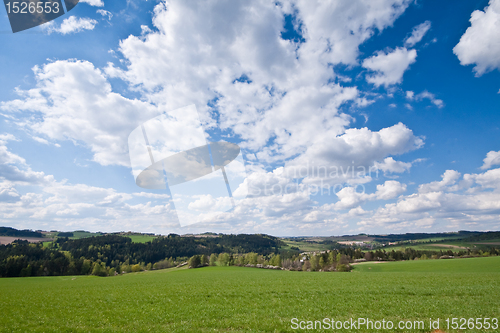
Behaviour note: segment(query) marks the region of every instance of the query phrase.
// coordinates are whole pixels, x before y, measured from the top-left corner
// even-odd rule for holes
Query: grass
[[[143,235],[125,235],[123,236],[132,239],[133,244],[134,243],[144,243],[149,242],[156,238],[157,238],[157,236]]]
[[[453,252],[457,252],[465,250],[468,248],[472,250],[473,249],[478,249],[487,250],[491,246],[498,247],[498,240],[493,240],[473,242],[468,242],[448,240],[443,241],[438,243],[433,243],[427,244],[418,242],[414,243],[409,243],[389,246],[382,248],[387,251],[396,250],[400,250],[406,248],[411,248],[415,250],[428,251],[444,251],[452,250]],[[489,242],[492,245],[488,245]]]
[[[347,320],[351,318],[366,317],[376,320],[426,320],[430,318],[467,317],[500,317],[500,257],[483,258],[397,262],[378,264],[367,263],[358,265],[352,273],[293,272],[234,267],[210,267],[191,270],[177,269],[127,274],[122,276],[102,278],[88,276],[68,277],[10,278],[0,279],[0,331],[5,332],[247,332],[295,332],[291,328],[291,319],[308,320],[321,320],[326,317]],[[430,332],[426,330],[411,330],[411,332]]]
[[[330,246],[330,244],[322,244],[315,242],[299,241],[283,240],[287,245],[287,247],[283,247],[283,249],[289,249],[292,247],[297,247],[302,251],[306,252],[317,251],[321,251],[328,250]]]
[[[483,257],[479,258],[449,259],[429,260],[425,260],[390,262],[375,263],[371,262],[360,263],[353,266],[354,268],[353,273],[396,272],[411,272],[434,273],[500,273],[500,257]]]
[[[70,237],[70,239],[78,239],[90,237],[96,236],[100,236],[102,234],[100,233],[93,233],[85,231],[74,231],[73,233],[73,237]]]

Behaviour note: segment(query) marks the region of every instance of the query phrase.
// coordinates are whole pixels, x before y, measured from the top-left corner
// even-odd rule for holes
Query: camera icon
[[[240,147],[236,144],[224,141],[208,143],[195,106],[191,105],[156,117],[147,121],[132,131],[128,139],[129,153],[132,169],[136,184],[142,188],[170,190],[179,222],[181,226],[185,226],[206,221],[217,220],[219,214],[236,208],[235,198],[242,199],[246,197],[248,192],[246,185],[246,171]]]

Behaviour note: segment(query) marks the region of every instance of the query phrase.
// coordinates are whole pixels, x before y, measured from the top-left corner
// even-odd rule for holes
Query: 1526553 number
[[[36,13],[40,14],[45,13],[47,14],[52,13],[59,13],[60,10],[58,2],[47,2],[43,3],[41,2],[25,1],[20,2],[7,2],[6,4],[7,12],[15,14],[28,14],[28,13],[32,14]]]
[[[472,329],[497,330],[499,326],[498,323],[498,318],[448,318],[445,320],[447,324],[447,329],[460,330]]]

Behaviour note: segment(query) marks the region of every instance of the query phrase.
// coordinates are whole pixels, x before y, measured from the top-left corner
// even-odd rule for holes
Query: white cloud
[[[372,83],[377,87],[383,85],[387,87],[401,82],[405,71],[416,61],[417,52],[413,49],[409,50],[405,48],[398,47],[394,51],[387,53],[380,51],[376,55],[366,59],[363,61],[362,66],[377,73],[367,76],[367,82]]]
[[[97,13],[104,17],[107,17],[108,19],[108,21],[109,19],[110,21],[113,16],[114,15],[110,12],[103,9],[99,9],[95,12]]]
[[[476,64],[473,69],[478,77],[485,73],[494,69],[500,69],[500,43],[497,42],[500,40],[500,0],[490,0],[489,6],[485,7],[484,11],[477,10],[472,13],[470,19],[471,25],[462,36],[458,44],[453,49],[453,51],[460,61],[461,65],[467,65]]]
[[[162,2],[155,7],[153,21],[158,31],[147,30],[140,36],[130,36],[119,44],[126,68],[120,69],[110,64],[105,70],[109,76],[122,78],[141,93],[145,100],[157,105],[160,110],[169,110],[195,103],[204,121],[212,127],[216,123],[209,113],[215,111],[221,128],[232,132],[241,141],[240,146],[256,154],[262,162],[282,161],[301,154],[310,147],[323,144],[321,138],[326,136],[332,138],[343,134],[352,120],[350,116],[339,112],[341,105],[353,101],[364,106],[371,102],[359,96],[358,88],[331,83],[336,74],[331,72],[331,63],[357,64],[358,46],[376,32],[390,26],[412,1],[406,0],[385,0],[376,2],[352,1],[346,3],[298,1],[293,5],[298,21],[302,22],[304,42],[298,50],[293,42],[282,39],[283,15],[292,11],[291,3],[286,2],[280,7],[269,1],[233,2],[224,5],[224,11],[215,1],[196,5],[183,1]],[[32,120],[27,125],[51,139],[68,139],[83,142],[92,149],[95,161],[104,165],[116,164],[127,165],[125,138],[131,129],[140,124],[137,120],[151,116],[153,108],[145,103],[126,99],[113,93],[103,74],[89,63],[82,61],[57,61],[36,69],[37,88],[20,92],[22,99],[2,104],[9,110],[29,110],[44,115],[44,122]],[[246,74],[249,80],[242,82],[235,80]],[[106,110],[121,110],[112,114],[113,120]],[[211,100],[214,107],[206,106]],[[74,95],[70,100],[68,90]]]
[[[413,163],[398,161],[395,160],[391,157],[387,157],[381,163],[379,162],[375,162],[374,165],[377,169],[381,170],[385,173],[402,173],[409,170],[411,168],[412,164]]]
[[[64,35],[67,34],[80,32],[84,30],[93,30],[98,22],[96,20],[88,18],[78,18],[74,16],[70,16],[69,18],[63,20],[63,21],[59,27],[57,27],[53,24],[46,25],[46,30],[49,34],[55,32],[60,33]]]
[[[378,169],[389,172],[397,172],[410,166],[401,162],[396,162],[392,158],[386,159],[390,155],[399,155],[419,148],[424,145],[423,139],[417,136],[401,122],[390,127],[384,128],[377,132],[371,131],[367,128],[356,129],[354,128],[346,130],[345,134],[333,137],[326,135],[310,146],[302,155],[287,163],[287,171],[298,175],[305,166],[309,168],[307,175],[311,178],[319,177],[312,171],[326,165],[328,173],[334,182],[342,182],[350,178],[359,178],[359,176],[372,176],[372,173]]]
[[[340,200],[334,204],[334,209],[338,210],[345,209],[349,209],[357,207],[367,200],[371,199],[374,196],[363,192],[357,192],[355,187],[346,187],[337,192],[337,196]]]
[[[125,71],[110,65],[107,69],[107,74],[126,79],[135,87],[141,88],[152,102],[164,104],[168,110],[194,102],[205,117],[211,109],[206,104],[217,97],[214,109],[219,113],[219,126],[232,131],[243,140],[242,147],[259,152],[259,158],[266,161],[285,159],[301,153],[311,143],[326,133],[331,136],[342,134],[350,121],[349,117],[338,112],[340,106],[348,101],[370,102],[359,99],[357,87],[347,88],[330,82],[335,76],[330,66],[337,63],[356,64],[359,45],[379,30],[391,25],[407,6],[410,1],[390,1],[372,2],[352,1],[344,3],[300,1],[294,2],[297,18],[302,24],[304,41],[299,48],[292,42],[281,39],[283,14],[291,11],[291,5],[286,1],[282,7],[266,1],[233,2],[225,6],[222,13],[216,2],[193,6],[186,2],[172,1],[167,4],[161,3],[156,7],[153,22],[159,31],[145,31],[141,37],[131,36],[120,43],[120,50],[128,63]],[[249,79],[243,82],[236,81],[244,74]],[[272,147],[266,147],[270,139],[275,143]],[[146,58],[145,54],[156,54]],[[348,20],[345,13],[351,13]]]
[[[95,6],[100,7],[104,6],[104,4],[103,0],[80,0],[81,3],[86,3],[92,6]]]
[[[17,140],[14,136],[10,134],[0,135],[0,180],[6,181],[10,184],[33,185],[48,184],[53,181],[53,176],[47,176],[42,172],[35,172],[27,165],[25,159],[16,154],[12,153],[5,144],[7,140]]]
[[[404,42],[406,47],[412,47],[419,42],[420,42],[431,26],[431,22],[430,21],[426,21],[421,24],[414,27],[410,36],[406,38]]]
[[[112,231],[128,229],[140,231],[151,230],[152,226],[160,222],[172,226],[179,225],[168,195],[153,193],[136,193],[132,194],[120,193],[111,188],[103,188],[81,184],[69,184],[64,181],[56,182],[53,176],[31,170],[23,158],[8,151],[5,146],[0,146],[0,158],[3,162],[0,167],[0,220],[15,227],[25,228],[24,221],[29,220],[29,228],[48,228],[62,230],[73,230],[78,229]],[[164,199],[165,203],[154,205],[150,202],[130,204],[130,200],[138,200],[142,198]],[[29,190],[39,193],[28,192],[23,194],[27,185]]]
[[[388,200],[392,199],[405,192],[407,188],[406,184],[401,184],[400,182],[392,180],[389,180],[382,184],[377,185],[377,190],[375,194],[377,199],[384,200]]]
[[[0,183],[0,202],[15,202],[19,200],[20,196],[17,190],[16,189],[10,182],[3,181],[1,182]]]
[[[487,155],[483,161],[484,163],[481,167],[482,170],[488,169],[495,165],[500,165],[500,151],[496,152],[495,151],[491,151],[487,153]]]
[[[440,108],[444,107],[444,103],[442,100],[435,98],[435,95],[426,91],[423,92],[419,94],[415,97],[417,100],[421,100],[425,98],[428,99],[435,105],[439,108]]]
[[[394,160],[391,156],[402,154],[422,147],[424,141],[402,123],[375,131],[365,128],[349,128],[354,118],[342,112],[342,106],[352,103],[362,106],[371,102],[355,86],[343,87],[345,80],[332,70],[332,64],[359,65],[359,46],[377,32],[391,26],[411,1],[399,0],[376,1],[295,1],[293,8],[286,0],[280,7],[269,1],[229,2],[222,6],[216,2],[191,3],[179,0],[156,5],[153,18],[154,30],[143,29],[141,36],[130,36],[120,42],[122,69],[110,64],[103,72],[86,61],[57,61],[34,68],[37,87],[27,90],[18,90],[19,99],[1,104],[2,108],[19,118],[19,122],[47,140],[69,140],[85,144],[93,152],[95,161],[103,165],[129,165],[126,138],[132,129],[161,112],[195,103],[206,125],[222,127],[238,140],[248,156],[254,156],[255,173],[250,176],[246,186],[262,189],[261,193],[242,200],[233,212],[207,215],[206,224],[241,232],[276,231],[305,229],[307,223],[320,223],[330,230],[347,225],[338,210],[349,209],[350,217],[365,217],[373,213],[358,206],[368,200],[390,200],[402,194],[407,185],[392,180],[379,185],[375,194],[357,194],[350,188],[342,190],[335,210],[329,205],[318,206],[311,198],[306,185],[286,193],[271,193],[271,187],[292,185],[295,180],[277,166],[267,173],[263,164],[285,165],[285,170],[308,167],[308,162],[337,167],[377,167],[385,172],[404,172],[411,164]],[[126,195],[111,189],[96,188],[83,185],[57,184],[39,194],[20,194],[22,203],[1,211],[4,215],[35,216],[41,221],[59,218],[74,224],[83,223],[105,230],[121,229],[162,218],[167,221],[156,224],[172,226],[170,201],[163,205],[147,203],[132,204],[129,200],[169,200],[167,194],[137,193]],[[391,53],[373,57],[362,63],[372,64],[380,86],[398,83],[409,65],[415,61],[416,51],[400,48]],[[302,24],[304,42],[299,45],[281,38],[283,15],[297,10],[297,21]],[[128,99],[113,92],[107,77],[122,78],[141,95],[141,100]],[[373,180],[368,176],[360,180],[348,173],[340,180],[361,183]],[[200,198],[196,208],[206,210],[210,198]],[[382,63],[393,56],[397,69],[390,68]]]
[[[498,227],[498,213],[500,213],[500,169],[492,169],[480,174],[464,174],[460,181],[460,173],[454,170],[447,170],[442,176],[442,180],[420,185],[417,193],[400,197],[397,203],[391,203],[377,209],[373,212],[364,216],[357,224],[362,228],[387,228],[397,230],[412,228],[418,228],[434,225],[439,220],[449,222],[449,228],[462,228],[471,223],[484,229],[490,230]]]
[[[37,82],[37,87],[26,91],[16,90],[21,99],[1,103],[0,108],[6,110],[23,117],[19,111],[26,111],[28,116],[21,122],[36,133],[42,134],[53,140],[72,140],[76,142],[82,142],[88,146],[94,154],[94,161],[104,165],[119,165],[130,166],[128,153],[127,140],[129,133],[143,122],[158,114],[151,105],[137,100],[131,100],[111,91],[111,86],[101,71],[86,61],[79,61],[69,60],[50,63],[40,68],[35,66],[34,71]],[[33,118],[29,117],[30,112],[42,116]]]
[[[444,174],[441,176],[443,180],[439,181],[435,181],[427,184],[423,184],[419,186],[419,192],[422,193],[435,192],[445,190],[448,186],[453,185],[454,185],[459,178],[461,174],[458,172],[454,170],[446,170]]]
[[[413,91],[406,91],[406,99],[410,100],[411,101],[415,100],[416,101],[421,101],[424,99],[429,99],[431,103],[435,105],[439,108],[440,108],[444,107],[444,103],[441,99],[437,99],[434,94],[431,93],[426,90],[424,90],[424,91],[416,95],[415,95]]]

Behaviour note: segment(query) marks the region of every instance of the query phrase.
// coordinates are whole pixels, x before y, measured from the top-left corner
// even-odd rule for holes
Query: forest
[[[277,237],[259,234],[221,235],[210,235],[206,237],[189,237],[172,234],[144,243],[135,243],[127,236],[107,235],[76,239],[61,237],[47,244],[17,240],[7,245],[0,245],[0,277],[76,275],[89,275],[107,276],[145,270],[162,269],[189,263],[194,268],[206,265],[233,266],[245,266],[306,271],[349,271],[351,262],[362,260],[392,261],[433,259],[457,257],[500,255],[500,250],[492,247],[487,251],[477,249],[454,251],[449,250],[435,251],[423,251],[410,248],[395,250],[386,250],[382,249],[367,251],[347,246],[337,246],[333,249],[336,243],[332,242],[332,250],[309,253],[301,252],[298,248],[284,249],[286,244]]]

